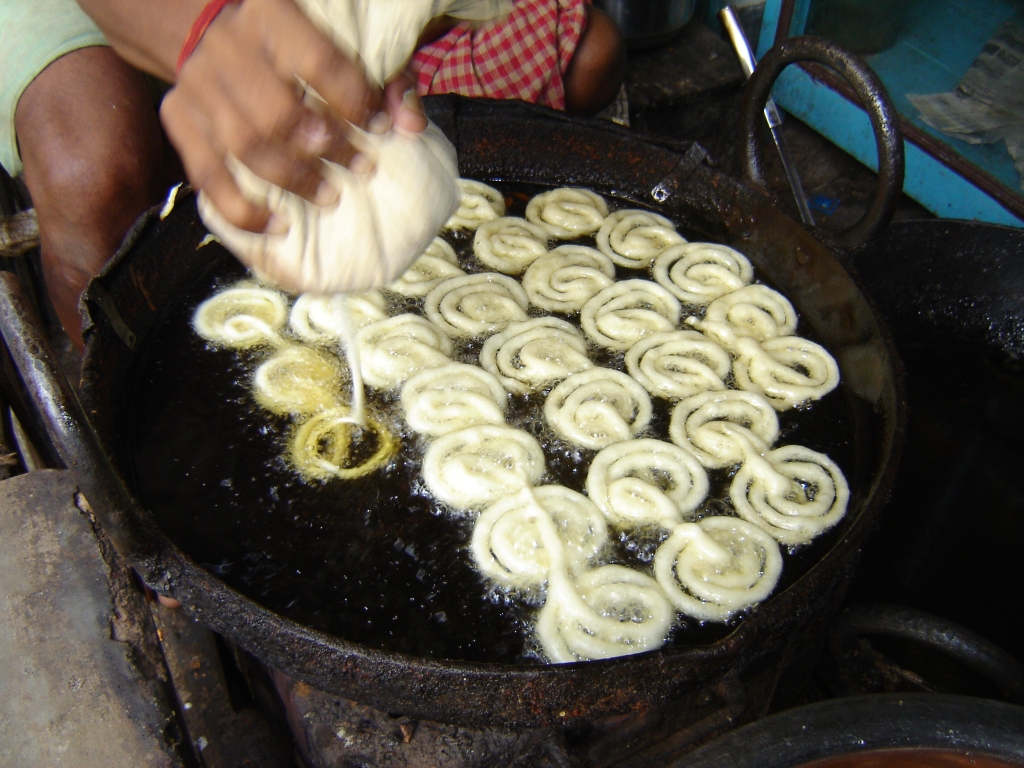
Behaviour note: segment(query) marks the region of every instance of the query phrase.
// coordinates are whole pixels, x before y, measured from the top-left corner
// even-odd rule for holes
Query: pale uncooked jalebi
[[[412,375],[420,370],[440,366],[449,362],[452,349],[451,340],[444,331],[423,317],[407,313],[373,323],[361,329],[356,337],[364,380],[372,386],[382,389],[397,389]]]
[[[780,542],[791,546],[806,543],[838,522],[845,514],[849,498],[849,489],[842,472],[827,456],[801,446],[790,445],[781,447],[765,454],[748,458],[734,477],[730,491],[734,507],[740,516],[764,529]]]
[[[544,411],[548,424],[556,434],[573,444],[598,451],[613,443],[630,439],[647,427],[653,414],[651,402],[645,390],[626,374],[611,369],[594,367],[571,375],[552,390],[545,402]]]
[[[614,283],[615,269],[613,262],[606,256],[593,248],[577,245],[563,245],[542,256],[529,267],[523,277],[523,286],[532,304],[544,310],[568,314],[579,311],[588,300]]]
[[[587,344],[581,332],[568,322],[555,317],[544,317],[511,324],[503,331],[489,338],[482,347],[479,359],[482,367],[496,376],[511,393],[522,394],[540,390],[592,365],[587,355]]]
[[[449,279],[436,286],[425,298],[424,309],[427,317],[451,336],[456,337],[482,338],[502,330],[510,323],[525,320],[528,301],[525,293],[517,281],[507,276],[496,273],[478,273]]]
[[[735,390],[722,390],[702,393],[682,400],[674,407],[669,427],[669,436],[674,443],[692,452],[706,468],[721,468],[741,463],[750,455],[766,452],[778,437],[779,427],[777,414],[769,403],[758,394]]]
[[[335,478],[346,480],[363,476],[384,466],[397,452],[400,443],[375,419],[365,419],[365,426],[357,425],[349,408],[341,407],[318,412],[295,428],[291,441],[289,455],[292,464],[299,474],[309,479],[325,480]],[[369,441],[369,446],[358,445],[363,441]]]
[[[537,518],[544,516],[554,522],[568,572],[575,573],[586,567],[589,560],[601,551],[608,539],[607,524],[600,512],[588,498],[563,486],[542,486],[497,500],[482,512],[474,526],[470,551],[476,566],[488,577],[505,586],[528,590],[538,589],[547,578],[552,565]]]
[[[641,340],[628,350],[625,357],[625,362],[630,375],[650,393],[657,397],[681,399],[704,391],[725,389],[724,379],[730,371],[731,357],[720,345],[696,331],[673,331],[651,335]]]
[[[605,219],[596,237],[597,248],[618,265],[626,268],[641,269],[645,268],[670,246],[686,243],[685,239],[676,232],[674,223],[659,215],[642,210],[626,209],[614,212]]]
[[[499,191],[481,182],[468,179],[459,179],[457,183],[459,188],[460,196],[459,208],[446,223],[445,227],[451,229],[474,229],[484,222],[504,216],[505,210],[504,198]]]
[[[294,333],[306,342],[316,344],[332,344],[343,340],[345,333],[344,315],[338,312],[336,297],[310,294],[302,294],[295,302],[289,315],[289,326]],[[357,329],[387,317],[386,303],[382,294],[378,291],[369,291],[359,294],[347,294],[344,299],[352,327]]]
[[[742,287],[715,300],[708,307],[703,321],[697,324],[698,328],[729,349],[734,345],[733,339],[739,337],[749,337],[759,341],[793,334],[797,324],[797,316],[790,302],[778,292],[763,285],[757,284]]]
[[[545,603],[538,616],[535,635],[547,660],[558,663],[620,656],[657,648],[664,643],[675,614],[654,579],[630,568],[610,564],[586,571],[587,559],[599,550],[607,533],[601,516],[586,499],[567,489],[552,490],[524,487],[481,514],[474,536],[473,552],[481,569],[503,584],[531,588],[547,580]],[[566,542],[574,530],[581,540],[571,545]]]
[[[435,437],[472,426],[484,424],[504,424],[507,395],[500,382],[493,375],[475,366],[454,362],[442,366],[421,371],[407,380],[401,391],[401,404],[410,427],[424,435]]]
[[[526,217],[530,222],[542,226],[554,239],[571,239],[592,234],[598,231],[608,213],[607,204],[601,196],[588,190],[575,188],[560,188],[536,196],[529,201],[526,210]]]
[[[762,394],[778,411],[787,410],[807,401],[821,398],[839,384],[838,367],[831,355],[820,345],[796,336],[782,336],[768,339],[759,343],[751,338],[737,338],[734,351],[737,356],[733,364],[737,387]]]
[[[431,243],[425,250],[423,255],[441,259],[453,265],[458,265],[459,261],[458,257],[452,245],[441,237],[435,237]]]
[[[279,415],[312,413],[323,408],[337,407],[340,403],[341,374],[338,360],[306,346],[295,344],[278,348],[274,354],[257,368],[253,380],[255,398],[262,407]]]
[[[232,287],[219,292],[200,304],[193,317],[193,329],[203,338],[213,343],[236,348],[246,348],[268,343],[279,343],[278,333],[285,323],[288,313],[287,301],[281,293],[249,283],[239,283]]]
[[[407,297],[420,298],[428,294],[432,289],[445,280],[465,273],[458,265],[457,255],[451,245],[438,236],[428,247],[420,258],[396,281],[389,286],[390,289]]]
[[[545,471],[545,457],[537,440],[525,431],[506,426],[484,425],[471,427],[443,435],[430,444],[425,453],[422,468],[423,478],[428,488],[438,500],[457,510],[479,509],[505,496],[537,483]]]
[[[725,621],[733,615],[767,598],[773,590],[781,573],[782,559],[777,543],[763,529],[732,517],[718,516],[705,518],[697,523],[683,523],[674,528],[671,535],[660,546],[654,558],[655,575],[666,596],[680,612],[701,620]]]
[[[681,309],[678,300],[662,287],[649,280],[635,279],[620,281],[604,289],[586,302],[581,311],[580,321],[584,332],[599,345],[611,350],[624,351],[646,336],[674,330],[678,323]]]
[[[531,264],[548,251],[548,233],[544,228],[519,217],[503,217],[483,223],[477,230],[474,239],[474,253],[481,263],[490,268],[507,275],[518,275],[523,273]]]
[[[579,574],[574,580],[567,575],[564,568],[553,568],[549,575],[546,601],[538,616],[535,633],[547,658],[556,663],[609,658],[639,653],[662,647],[675,618],[675,611],[654,579],[634,569],[617,565],[605,565]]]
[[[753,270],[748,259],[742,254],[726,246],[700,242],[674,246],[667,249],[655,260],[653,267],[653,275],[656,281],[684,303],[702,305],[741,288],[753,280]]]
[[[625,529],[651,525],[669,529],[684,520],[685,515],[696,509],[707,497],[709,485],[705,470],[692,454],[675,445],[654,439],[637,439],[616,443],[601,450],[593,460],[588,471],[586,486],[588,495],[615,527]]]

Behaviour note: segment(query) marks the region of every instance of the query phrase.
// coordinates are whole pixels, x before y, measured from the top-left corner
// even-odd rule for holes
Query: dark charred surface
[[[129,557],[148,583],[177,598],[197,618],[271,665],[320,689],[386,710],[449,723],[486,724],[507,728],[550,726],[582,732],[601,719],[671,710],[677,729],[692,724],[701,735],[709,733],[705,716],[687,702],[713,701],[712,687],[732,672],[747,686],[742,712],[727,723],[752,719],[765,711],[779,673],[815,648],[813,639],[835,611],[857,555],[890,488],[903,433],[899,363],[870,305],[835,254],[774,208],[770,199],[704,166],[687,165],[682,156],[689,146],[639,139],[629,132],[518,104],[442,98],[430,101],[427,111],[458,147],[462,175],[495,181],[518,180],[553,186],[574,182],[627,200],[643,201],[707,239],[722,241],[748,254],[759,271],[791,298],[807,328],[839,358],[853,412],[853,464],[847,470],[855,495],[836,542],[806,574],[771,599],[722,641],[599,662],[551,666],[439,662],[398,653],[383,653],[293,622],[234,591],[174,547],[145,512],[130,511],[158,548]],[[139,352],[152,342],[152,333],[180,303],[182,295],[204,277],[215,259],[197,247],[205,234],[190,196],[184,194],[171,214],[161,221],[155,212],[142,222],[100,279],[124,321],[139,338],[134,350],[124,346],[92,296],[85,299],[93,326],[88,335],[84,379],[86,408],[106,447],[119,457],[129,441],[124,418]],[[655,187],[670,190],[659,205],[650,202]]]
[[[969,627],[1020,659],[1024,659],[1024,641],[1007,611],[1006,597],[1024,591],[1024,577],[1018,555],[1024,543],[1024,481],[1022,477],[1024,418],[1024,231],[993,225],[939,220],[893,223],[874,248],[856,257],[867,288],[882,307],[906,364],[909,415],[906,459],[894,490],[891,510],[869,545],[851,596],[858,600],[885,601],[925,610]]]
[[[575,768],[580,765],[569,756],[562,736],[551,729],[522,732],[466,728],[386,713],[337,696],[329,696],[279,673],[272,673],[274,686],[286,709],[286,716],[294,731],[301,734],[299,748],[307,764],[313,768],[329,768],[358,765],[362,768],[436,768],[440,766],[457,765],[463,768],[488,768],[493,765],[514,768]]]

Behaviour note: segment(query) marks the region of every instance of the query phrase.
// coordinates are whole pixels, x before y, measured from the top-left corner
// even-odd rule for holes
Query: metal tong
[[[764,110],[764,115],[783,164],[784,169],[802,220],[807,225],[814,226],[815,222],[798,174],[782,133],[782,118],[773,99],[768,97]],[[731,41],[745,75],[749,79],[756,65],[756,60],[734,10],[731,6],[726,6],[719,13],[719,17]]]

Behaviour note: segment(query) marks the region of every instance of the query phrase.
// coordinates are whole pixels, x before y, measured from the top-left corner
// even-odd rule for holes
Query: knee
[[[80,236],[109,241],[112,248],[117,245],[127,229],[139,214],[155,202],[154,176],[160,160],[161,146],[149,147],[137,137],[125,142],[109,134],[96,134],[85,128],[84,135],[70,136],[59,133],[39,137],[32,158],[25,157],[25,179],[38,213],[41,227],[76,230]]]
[[[589,6],[587,24],[565,75],[566,111],[572,114],[594,114],[609,104],[617,94],[625,76],[626,54],[625,43],[614,21],[600,9]]]
[[[65,235],[92,241],[97,248],[115,248],[133,220],[159,197],[158,178],[163,156],[163,137],[144,79],[113,56],[109,49],[83,49],[56,60],[29,86],[18,105],[15,122],[24,168],[24,178],[37,211],[45,241],[47,230],[59,240]]]

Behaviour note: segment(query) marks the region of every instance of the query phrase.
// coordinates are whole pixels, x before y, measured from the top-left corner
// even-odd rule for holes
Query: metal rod
[[[784,170],[802,221],[809,226],[815,226],[815,221],[807,200],[800,178],[788,149],[782,130],[782,117],[773,99],[769,95],[764,110],[765,118],[781,158]],[[733,8],[727,5],[719,12],[719,17],[730,38],[746,78],[750,78],[756,66],[756,60]]]
[[[783,0],[777,21],[776,33],[773,42],[773,46],[778,45],[789,38],[796,7],[796,0]]]
[[[32,307],[15,275],[9,272],[0,272],[0,331],[27,391],[29,398],[44,422],[48,435],[61,459],[71,473],[118,552],[134,565],[155,553],[155,542],[141,524],[144,512],[124,485],[99,441],[73,388],[59,365]]]

